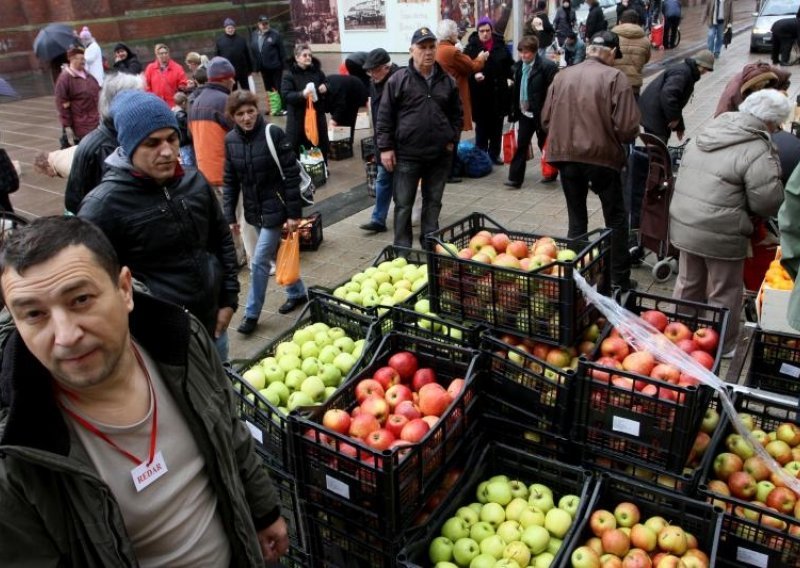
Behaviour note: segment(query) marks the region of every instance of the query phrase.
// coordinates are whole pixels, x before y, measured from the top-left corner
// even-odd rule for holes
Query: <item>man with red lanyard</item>
[[[130,269],[120,266],[113,248],[101,230],[79,217],[44,217],[12,234],[0,254],[0,291],[16,326],[5,343],[0,381],[0,552],[3,567],[52,565],[81,567],[134,566],[262,566],[264,561],[275,561],[288,550],[288,537],[273,484],[254,449],[250,433],[233,412],[233,395],[213,343],[199,321],[180,307],[134,291]]]

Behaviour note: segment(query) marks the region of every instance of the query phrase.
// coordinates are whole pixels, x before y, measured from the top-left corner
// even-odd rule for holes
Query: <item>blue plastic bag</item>
[[[475,178],[483,177],[491,173],[493,166],[492,161],[486,151],[478,148],[471,142],[460,142],[458,146],[457,155],[462,167],[463,173],[466,177]]]

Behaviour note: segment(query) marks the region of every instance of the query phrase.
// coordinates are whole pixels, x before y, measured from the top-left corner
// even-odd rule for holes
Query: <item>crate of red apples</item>
[[[596,497],[589,512],[584,515],[568,553],[572,568],[630,567],[673,568],[714,568],[717,555],[721,521],[720,511],[710,505],[675,493],[611,475],[603,475],[600,480]]]
[[[485,215],[474,213],[469,217],[428,235],[428,247],[433,251],[429,258],[429,293],[432,308],[436,313],[459,319],[485,322],[497,330],[528,336],[556,345],[571,345],[584,329],[597,319],[597,310],[584,299],[573,279],[573,271],[577,270],[603,293],[610,293],[610,230],[596,230],[576,239],[557,239],[547,236],[507,230]]]
[[[595,453],[613,459],[628,461],[662,469],[666,472],[682,473],[712,395],[711,388],[700,384],[696,378],[683,374],[674,366],[659,362],[650,352],[634,350],[610,325],[605,330],[593,355],[594,361],[580,360],[578,375],[578,401],[572,439]],[[728,309],[630,291],[623,306],[647,321],[706,368],[713,370],[718,366],[728,315]]]
[[[434,492],[461,445],[466,444],[465,433],[477,417],[476,375],[479,371],[479,355],[476,351],[391,331],[381,339],[372,362],[324,405],[290,416],[297,477],[302,486],[315,490],[315,502],[325,501],[326,507],[346,511],[363,527],[371,529],[378,535],[389,536],[408,526],[430,493]]]
[[[713,438],[704,463],[703,482],[699,491],[712,502],[725,510],[719,561],[725,566],[796,567],[800,562],[800,499],[777,474],[768,468],[765,461],[756,454],[752,445],[733,429],[729,416],[725,413],[720,427]],[[790,402],[779,401],[765,391],[752,391],[748,393],[736,393],[733,403],[739,417],[755,439],[790,477],[797,479],[800,474],[800,428],[797,423],[799,407],[796,401]]]

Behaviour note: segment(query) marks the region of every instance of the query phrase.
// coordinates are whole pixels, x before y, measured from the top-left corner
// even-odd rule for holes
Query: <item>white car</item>
[[[751,32],[750,52],[770,51],[772,46],[771,28],[777,20],[794,17],[800,7],[800,0],[765,0],[759,12],[752,14],[755,19]]]

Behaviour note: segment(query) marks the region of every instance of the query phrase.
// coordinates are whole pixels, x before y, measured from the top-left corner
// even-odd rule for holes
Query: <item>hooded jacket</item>
[[[763,88],[771,88],[779,90],[788,90],[790,85],[791,73],[777,66],[772,66],[765,62],[760,61],[746,64],[741,71],[732,77],[726,86],[719,100],[714,117],[726,112],[736,111],[747,94]]]
[[[482,70],[484,81],[476,81],[473,74],[469,79],[470,94],[472,117],[476,123],[494,119],[508,114],[511,90],[508,85],[508,79],[512,78],[512,66],[514,62],[507,48],[501,35],[493,32],[492,36],[493,40],[492,48]],[[484,49],[477,32],[473,32],[470,36],[463,53],[473,59]]]
[[[702,257],[726,260],[746,259],[753,227],[750,216],[769,217],[776,214],[783,200],[780,165],[764,123],[750,114],[734,112],[721,114],[690,141],[683,155],[670,208],[670,241],[677,248]]]
[[[127,57],[123,60],[114,62],[113,67],[115,71],[136,75],[142,72],[142,66],[136,54],[126,45],[122,43],[117,43],[114,48],[114,52],[123,48],[127,53]]]
[[[239,290],[237,259],[229,227],[224,218],[214,191],[199,171],[190,169],[178,174],[163,187],[151,179],[134,172],[133,167],[119,148],[107,159],[108,171],[101,184],[83,199],[78,214],[99,226],[111,241],[122,265],[128,266],[136,279],[145,284],[153,295],[185,307],[203,323],[211,336],[215,330],[218,310],[227,306],[236,310]]]
[[[12,331],[3,352],[0,411],[0,532],[0,557],[5,568],[40,566],[62,566],[94,568],[139,566],[117,502],[97,473],[79,439],[67,425],[56,403],[50,373],[34,358],[16,331]],[[234,410],[234,396],[213,344],[200,323],[178,307],[144,294],[134,293],[135,307],[129,318],[131,335],[153,358],[205,461],[210,484],[217,497],[217,506],[231,546],[233,567],[263,567],[263,563],[256,533],[274,522],[280,513],[276,491],[254,449],[252,437]]]
[[[641,112],[641,123],[646,129],[659,135],[669,136],[670,131],[669,123],[677,119],[678,123],[674,130],[679,131],[685,130],[682,111],[692,96],[695,84],[700,78],[700,72],[694,60],[687,57],[683,62],[672,65],[646,86],[639,99],[639,105]]]
[[[622,59],[615,59],[614,66],[624,72],[637,95],[643,82],[642,69],[650,59],[651,51],[650,42],[643,29],[640,25],[628,23],[616,25],[611,31],[619,35],[619,43]]]

